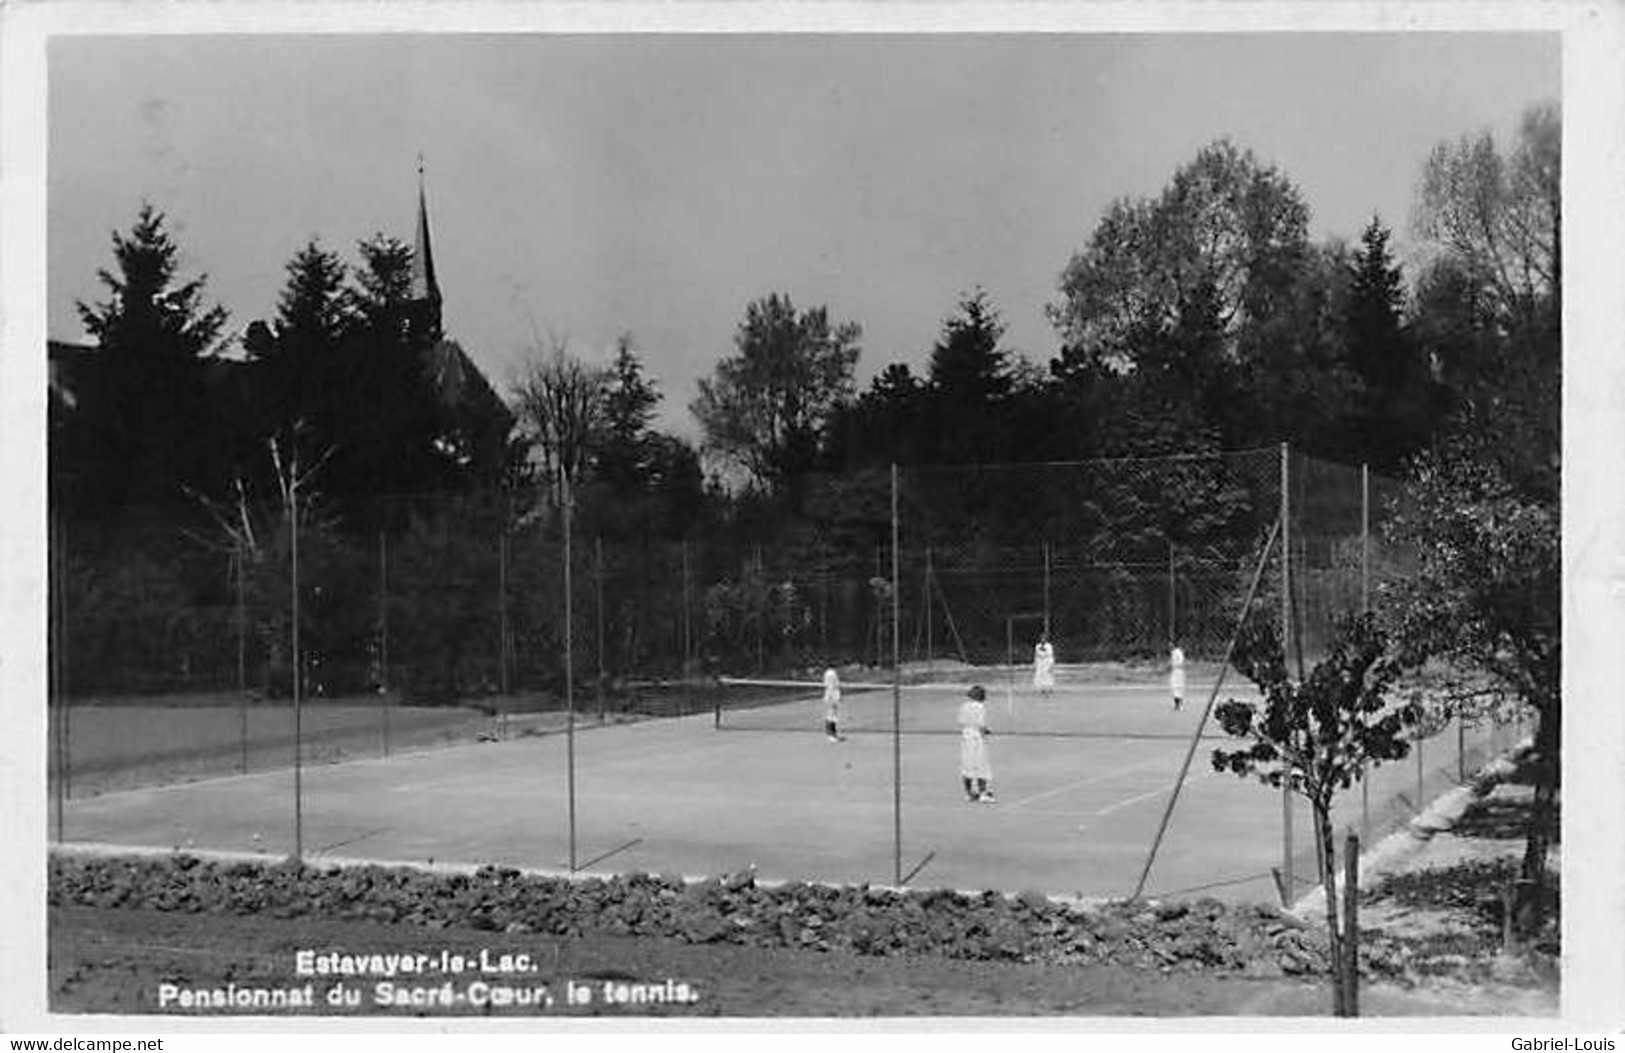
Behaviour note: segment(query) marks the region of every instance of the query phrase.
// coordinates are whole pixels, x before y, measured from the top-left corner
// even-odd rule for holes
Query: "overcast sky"
[[[143,198],[166,213],[183,251],[183,275],[207,272],[209,296],[229,308],[233,331],[272,314],[287,260],[313,235],[352,262],[356,241],[380,231],[411,240],[418,154],[423,152],[446,327],[503,391],[527,350],[558,335],[592,359],[628,331],[667,395],[663,424],[689,435],[694,381],[727,352],[747,302],[775,290],[863,326],[861,380],[898,359],[920,365],[960,293],[981,285],[1005,315],[1010,346],[1043,363],[1056,352],[1045,311],[1063,266],[1114,197],[1152,195],[1204,144],[1225,135],[1284,170],[1308,200],[1313,235],[1354,239],[1374,211],[1399,230],[1402,249],[1420,167],[1433,144],[1487,127],[1509,135],[1526,105],[1560,96],[1559,42],[1554,35],[1377,34],[884,36],[417,36],[57,38],[50,48],[49,329],[59,340],[82,337],[73,301],[102,296],[94,273],[110,264],[110,232],[128,229]]]

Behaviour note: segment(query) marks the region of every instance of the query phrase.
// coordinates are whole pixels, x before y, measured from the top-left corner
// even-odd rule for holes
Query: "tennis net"
[[[895,725],[903,735],[959,735],[958,712],[974,682],[983,685],[988,726],[994,734],[1037,737],[1189,739],[1196,729],[1212,682],[1187,692],[1182,708],[1175,710],[1166,684],[1154,682],[1062,684],[1048,694],[998,673],[983,681],[904,683],[895,687]],[[723,677],[707,685],[717,729],[732,731],[824,733],[826,706],[821,682]],[[885,734],[894,728],[894,684],[878,681],[842,681],[838,726],[841,734]],[[1252,695],[1251,684],[1234,689],[1227,682],[1225,695]],[[1224,738],[1223,733],[1210,721],[1203,738]]]

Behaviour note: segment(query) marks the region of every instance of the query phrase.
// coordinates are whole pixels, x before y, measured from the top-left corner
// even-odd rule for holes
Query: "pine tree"
[[[1011,393],[1013,382],[1007,353],[999,345],[1006,328],[984,290],[977,289],[959,299],[956,314],[944,322],[942,332],[931,354],[928,378],[938,459],[951,462],[996,461],[1008,457],[1001,402]]]
[[[353,319],[353,304],[344,294],[348,270],[337,254],[323,249],[313,238],[287,265],[287,281],[279,297],[276,321],[277,334],[280,340],[325,347],[334,346],[342,339]]]
[[[1375,215],[1361,235],[1361,244],[1350,265],[1352,276],[1345,326],[1346,361],[1363,385],[1355,412],[1354,437],[1361,457],[1380,470],[1392,470],[1426,440],[1435,403],[1430,373],[1420,350],[1403,322],[1405,291],[1401,268],[1393,259],[1389,243],[1392,234]]]
[[[347,269],[337,254],[325,250],[313,239],[286,264],[287,279],[279,297],[277,313],[269,341],[256,330],[255,339],[244,343],[252,359],[260,362],[256,379],[265,399],[263,409],[267,434],[289,435],[295,421],[303,421],[323,434],[334,430],[333,418],[345,411],[331,401],[342,389],[338,354],[356,318],[354,302],[345,292]]]
[[[178,248],[165,228],[165,216],[144,203],[129,234],[112,234],[116,271],[100,270],[97,277],[112,295],[106,302],[76,305],[86,331],[96,339],[100,350],[102,404],[85,407],[89,427],[97,433],[93,452],[104,499],[115,506],[123,499],[175,499],[183,486],[207,485],[213,452],[227,445],[210,432],[224,424],[209,412],[205,367],[228,317],[224,307],[203,305],[204,276],[176,284]]]
[[[998,346],[1006,329],[985,290],[977,289],[959,299],[956,315],[944,321],[942,334],[931,353],[929,379],[935,390],[949,402],[959,405],[986,404],[997,400],[1010,393],[1011,383],[1007,354]]]
[[[612,488],[623,493],[638,489],[649,481],[651,449],[651,422],[661,396],[654,382],[645,375],[629,334],[623,334],[617,341],[616,355],[610,369],[604,396],[604,414],[596,458],[598,478]]]
[[[332,416],[324,440],[331,444],[335,456],[324,473],[330,492],[361,494],[417,492],[445,489],[457,473],[435,444],[443,429],[443,413],[427,369],[430,348],[412,335],[410,290],[412,250],[397,239],[380,234],[358,244],[361,264],[352,271],[350,286],[345,295],[354,320],[341,347],[326,399],[341,410]]]

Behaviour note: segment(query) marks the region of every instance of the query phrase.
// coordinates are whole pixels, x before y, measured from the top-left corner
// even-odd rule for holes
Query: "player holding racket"
[[[960,766],[962,779],[968,799],[972,802],[993,803],[996,799],[991,789],[991,768],[985,739],[988,733],[984,703],[986,695],[981,685],[973,685],[967,693],[968,697],[958,711],[958,721],[961,731]]]

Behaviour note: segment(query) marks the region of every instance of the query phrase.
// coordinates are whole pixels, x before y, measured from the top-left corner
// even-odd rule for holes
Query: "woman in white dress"
[[[839,730],[841,695],[841,686],[838,674],[834,667],[828,667],[823,674],[823,699],[825,707],[824,722],[826,736],[832,743],[841,741]]]
[[[989,732],[986,724],[985,691],[979,684],[969,688],[967,701],[962,704],[957,714],[961,733],[960,761],[961,775],[968,799],[972,802],[992,803],[996,800],[991,789],[991,767],[985,739]]]
[[[1170,655],[1170,663],[1169,684],[1173,702],[1173,708],[1177,711],[1182,708],[1186,687],[1185,657],[1181,647],[1173,646]]]
[[[1045,632],[1035,647],[1034,655],[1033,682],[1034,689],[1046,696],[1050,694],[1055,684],[1054,672],[1055,660],[1054,648]]]

